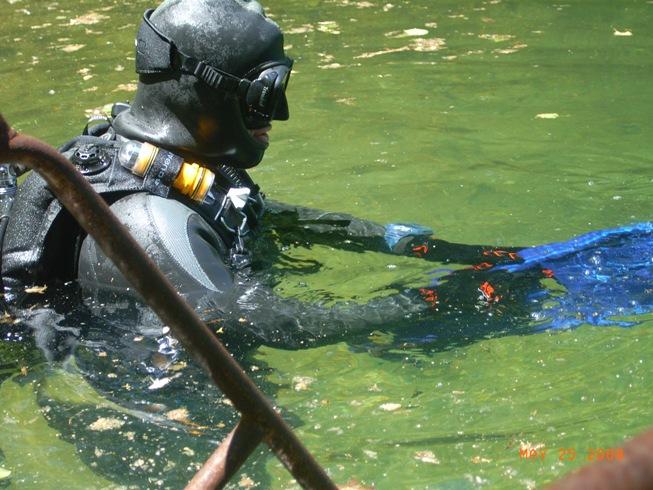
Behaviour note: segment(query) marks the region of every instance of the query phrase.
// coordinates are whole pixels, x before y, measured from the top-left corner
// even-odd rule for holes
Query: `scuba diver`
[[[168,0],[144,14],[136,40],[136,69],[140,81],[132,104],[114,103],[106,120],[91,125],[60,149],[79,169],[180,292],[206,320],[219,320],[228,339],[290,347],[309,346],[395,327],[406,342],[446,344],[471,341],[492,333],[524,333],[533,331],[533,323],[543,328],[555,320],[539,314],[559,291],[550,292],[545,283],[560,274],[554,268],[570,265],[559,261],[580,249],[566,250],[567,243],[544,249],[501,248],[450,243],[432,237],[429,228],[403,224],[380,225],[349,216],[276,203],[266,198],[246,170],[259,164],[268,145],[272,123],[290,118],[286,90],[294,61],[285,55],[281,30],[254,0]],[[2,277],[10,298],[27,285],[78,280],[90,305],[104,305],[130,294],[128,283],[49,191],[43,179],[31,172],[17,192],[3,242]],[[438,263],[430,285],[416,289],[396,284],[368,303],[342,302],[330,306],[280,297],[272,291],[276,280],[269,267],[282,255],[283,246],[311,246],[319,244],[355,252],[377,252],[411,256]],[[601,243],[610,250],[621,247],[624,234],[618,230],[583,241],[585,248]],[[651,235],[649,228],[636,231]]]

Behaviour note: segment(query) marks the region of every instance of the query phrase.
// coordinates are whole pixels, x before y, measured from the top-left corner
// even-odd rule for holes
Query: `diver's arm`
[[[311,346],[359,336],[366,337],[376,329],[386,330],[398,327],[402,330],[416,326],[421,333],[422,322],[431,320],[435,312],[438,318],[449,309],[456,319],[463,308],[474,312],[479,286],[483,280],[476,271],[468,270],[475,280],[454,281],[451,275],[437,289],[425,288],[393,288],[391,293],[363,304],[352,301],[342,301],[328,305],[317,302],[308,303],[292,298],[281,298],[261,277],[237,274],[233,276],[223,262],[227,252],[216,233],[196,213],[177,201],[140,193],[121,198],[110,207],[168,278],[207,322],[232,346],[263,343],[289,348]],[[120,295],[129,290],[129,285],[113,265],[101,252],[90,237],[86,237],[81,247],[79,262],[79,279],[87,298],[95,298],[98,305],[104,304],[101,293],[114,291]]]
[[[329,306],[318,303],[307,303],[291,298],[280,297],[261,278],[240,274],[233,276],[225,266],[223,258],[228,255],[218,236],[195,212],[176,201],[141,193],[122,198],[111,206],[113,211],[166,276],[191,304],[205,321],[221,334],[232,347],[263,343],[289,348],[318,345],[327,341],[349,338],[356,334],[367,335],[376,328],[403,324],[410,320],[415,320],[429,308],[417,291],[395,292],[389,296],[375,299],[365,304],[342,302]],[[91,237],[85,237],[80,251],[78,276],[86,298],[95,298],[97,304],[106,303],[107,293],[130,296],[129,285],[121,274],[99,249]]]
[[[397,224],[383,225],[354,217],[348,214],[328,212],[266,200],[266,217],[278,233],[278,239],[285,245],[300,245],[308,247],[315,244],[321,244],[340,249],[358,252],[371,251],[416,257],[435,262],[465,264],[495,264],[518,259],[515,254],[519,249],[514,247],[507,248],[453,243],[431,237],[431,229],[422,226]]]
[[[413,342],[438,343],[444,347],[495,334],[531,331],[531,312],[540,305],[533,293],[542,291],[541,279],[545,276],[538,270],[514,274],[502,270],[466,268],[451,272],[432,281],[430,285],[420,288],[388,287],[387,295],[377,297],[365,303],[343,300],[334,303],[304,302],[295,298],[282,298],[269,286],[255,277],[236,277],[231,298],[208,296],[197,310],[230,347],[264,344],[282,348],[306,348],[343,340],[359,345],[368,343],[370,335],[377,331],[390,333]]]
[[[330,212],[299,206],[289,205],[266,199],[266,218],[279,233],[280,239],[285,242],[291,243],[298,242],[306,242],[326,244],[340,248],[351,249],[359,248],[378,251],[390,251],[384,240],[385,227],[372,221],[362,220],[345,213]]]
[[[281,297],[265,284],[252,278],[237,278],[230,300],[208,295],[196,308],[201,317],[218,332],[227,345],[233,346],[246,344],[253,345],[264,344],[284,348],[306,348],[360,336],[366,337],[375,330],[406,326],[417,322],[429,313],[430,305],[422,298],[417,290],[408,290],[375,299],[363,304],[350,301],[343,301],[330,305],[304,302],[294,298]]]

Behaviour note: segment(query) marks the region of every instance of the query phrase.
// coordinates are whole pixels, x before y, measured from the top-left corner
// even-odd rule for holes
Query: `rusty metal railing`
[[[107,255],[195,359],[202,364],[213,380],[241,414],[241,420],[191,481],[187,488],[196,489],[222,488],[263,440],[268,445],[301,486],[314,489],[336,489],[334,484],[263,394],[245,373],[217,338],[184,300],[115,216],[104,201],[70,162],[53,148],[34,138],[12,131],[0,114],[0,162],[19,162],[38,172],[47,182],[54,194],[83,228],[92,236]]]

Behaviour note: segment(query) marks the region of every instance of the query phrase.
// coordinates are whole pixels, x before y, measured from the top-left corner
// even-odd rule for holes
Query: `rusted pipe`
[[[199,490],[222,489],[230,479],[244,463],[251,454],[262,441],[264,433],[254,422],[243,417],[234,429],[224,440],[187,485],[185,490]]]
[[[190,306],[185,302],[171,284],[113,214],[107,205],[71,163],[52,147],[32,137],[18,134],[8,126],[0,114],[0,161],[11,162],[18,161],[37,171],[47,182],[51,190],[82,227],[89,233],[146,302],[182,343],[187,351],[205,368],[216,384],[233,403],[236,409],[260,426],[272,443],[271,447],[281,461],[303,487],[318,489],[336,489],[333,483],[270,403]]]
[[[591,464],[571,473],[559,481],[549,486],[547,490],[583,490],[587,489],[600,490],[649,490],[653,488],[653,428],[632,439],[623,445],[623,457],[616,458],[611,461],[604,460]]]

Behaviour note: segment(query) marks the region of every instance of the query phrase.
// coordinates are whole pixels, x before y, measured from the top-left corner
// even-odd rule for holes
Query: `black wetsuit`
[[[121,167],[114,156],[122,140],[106,125],[94,134],[74,139],[61,149],[76,164],[174,285],[207,320],[218,320],[233,337],[291,347],[305,346],[368,333],[375,329],[401,327],[408,337],[439,338],[434,332],[446,329],[447,342],[454,327],[464,340],[486,335],[493,310],[499,302],[525,303],[525,295],[544,277],[542,271],[512,274],[509,281],[500,281],[497,272],[490,283],[486,274],[496,264],[520,260],[514,250],[495,250],[491,247],[453,244],[424,236],[407,235],[389,246],[386,227],[339,213],[330,213],[266,201],[246,172],[222,167],[213,188],[218,197],[212,207],[201,206],[171,189],[166,198],[150,193],[142,180]],[[30,174],[17,193],[3,248],[3,278],[9,289],[56,280],[79,279],[87,298],[96,298],[94,304],[106,304],[114,293],[129,291],[129,284],[54,198],[39,175]],[[394,292],[362,304],[350,300],[333,304],[309,303],[280,297],[273,293],[274,280],[269,267],[280,255],[282,246],[312,246],[318,244],[356,252],[376,252],[408,255],[440,263],[468,264],[432,287],[417,288],[393,287]],[[248,187],[251,195],[244,210],[224,209],[224,197],[230,187]],[[474,316],[472,323],[455,321],[465,313]],[[516,325],[520,318],[513,314],[511,324]],[[416,328],[416,337],[409,332]],[[453,325],[446,326],[448,317]]]

